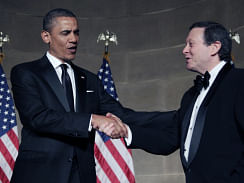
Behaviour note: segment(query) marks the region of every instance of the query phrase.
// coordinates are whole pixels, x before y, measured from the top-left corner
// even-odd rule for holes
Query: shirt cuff
[[[91,115],[89,124],[88,131],[91,132],[92,130],[92,124],[91,123],[92,119],[92,115]]]
[[[132,133],[128,125],[127,126],[126,124],[128,135],[129,136],[124,138],[127,146],[130,146],[132,141]]]

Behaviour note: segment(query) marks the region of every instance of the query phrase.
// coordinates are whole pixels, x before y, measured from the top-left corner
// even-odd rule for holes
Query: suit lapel
[[[82,72],[81,71],[78,67],[73,64],[71,64],[72,68],[73,68],[74,72],[76,87],[76,111],[79,112],[84,112],[85,110],[84,105],[85,107],[86,99],[86,79],[87,79],[85,74]]]
[[[198,124],[195,124],[194,129],[192,136],[191,141],[189,152],[188,159],[188,165],[191,164],[192,161],[195,156],[196,153],[198,149],[202,133],[205,121],[206,114],[207,108],[207,106],[201,106],[199,110],[197,115],[196,122]]]
[[[180,151],[182,162],[185,167],[187,166],[187,162],[184,155],[184,145],[188,129],[189,125],[192,112],[196,99],[198,95],[198,93],[194,90],[191,91],[191,96],[192,100],[190,101],[190,105],[187,106],[189,106],[185,114],[182,122],[181,131],[181,148],[180,146],[181,151]]]
[[[42,64],[42,73],[41,73],[44,78],[51,88],[53,92],[54,92],[58,99],[65,109],[67,111],[71,110],[69,108],[69,107],[63,87],[59,80],[57,75],[56,72],[46,56],[44,56],[40,61],[41,66]]]
[[[191,143],[189,153],[188,162],[188,166],[190,165],[195,156],[199,146],[203,130],[205,122],[206,115],[209,102],[210,102],[216,91],[221,82],[233,66],[231,64],[227,63],[226,63],[217,76],[213,84],[210,89],[201,105],[197,115],[196,122],[196,126],[195,124],[194,131],[192,136]],[[187,128],[186,131],[188,130]]]
[[[46,56],[44,56],[41,60],[40,64],[42,65],[42,74],[45,79],[57,97],[60,102],[64,107],[66,111],[70,111],[69,105],[62,85],[59,80],[57,75],[56,72]],[[76,87],[76,110],[77,112],[81,112],[85,110],[84,108],[85,104],[86,86],[86,77],[84,73],[76,66],[72,63],[70,63],[72,68],[73,68],[74,72]]]

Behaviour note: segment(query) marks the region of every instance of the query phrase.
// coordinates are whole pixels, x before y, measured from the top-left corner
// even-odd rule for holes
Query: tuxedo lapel
[[[195,123],[194,130],[192,135],[191,142],[189,151],[188,160],[188,165],[190,165],[193,159],[194,158],[199,146],[200,141],[203,129],[205,121],[206,114],[207,108],[208,107],[204,105],[202,106],[201,106],[198,112],[196,120],[196,125]]]
[[[62,104],[66,111],[69,111],[69,105],[67,101],[65,93],[62,85],[59,79],[58,78],[57,74],[53,67],[46,56],[44,56],[40,61],[40,63],[42,67],[41,73],[44,78],[51,88],[53,92],[54,92],[58,99],[61,104]]]
[[[71,64],[72,68],[73,68],[74,72],[76,87],[76,111],[79,112],[84,112],[85,110],[86,96],[86,79],[87,79],[85,74],[84,73],[80,71],[80,69],[73,64]]]
[[[208,105],[215,93],[217,89],[221,82],[232,67],[232,65],[228,63],[226,63],[217,76],[213,84],[210,89],[201,105],[197,115],[196,121],[193,134],[192,136],[190,148],[189,152],[188,163],[188,167],[194,158],[198,149],[200,142],[204,126]],[[186,131],[188,130],[187,128]]]
[[[187,164],[184,154],[184,145],[188,129],[190,122],[190,120],[192,112],[196,99],[198,95],[198,94],[195,90],[191,92],[192,96],[192,101],[191,99],[190,104],[185,114],[182,122],[181,131],[181,148],[180,146],[181,151],[180,151],[182,162],[185,167],[187,166]]]

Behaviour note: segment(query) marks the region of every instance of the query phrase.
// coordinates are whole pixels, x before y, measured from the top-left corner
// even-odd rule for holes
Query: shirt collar
[[[56,69],[62,64],[63,64],[61,60],[60,60],[56,57],[50,54],[48,50],[46,54],[46,55],[49,61],[52,65],[54,68],[55,69]],[[67,63],[65,61],[64,65],[65,64],[69,67],[67,68],[71,68],[71,66]]]

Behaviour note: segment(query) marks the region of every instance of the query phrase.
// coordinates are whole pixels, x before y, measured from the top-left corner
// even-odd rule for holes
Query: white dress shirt
[[[222,61],[212,69],[209,73],[210,74],[209,85],[206,89],[204,88],[203,87],[201,91],[197,98],[195,103],[194,106],[191,116],[190,123],[187,134],[184,146],[184,155],[186,159],[187,162],[188,160],[189,152],[191,140],[195,124],[196,119],[198,112],[199,109],[210,88],[211,87],[219,72],[226,63],[225,61]]]

